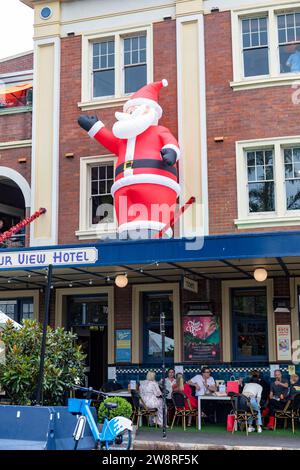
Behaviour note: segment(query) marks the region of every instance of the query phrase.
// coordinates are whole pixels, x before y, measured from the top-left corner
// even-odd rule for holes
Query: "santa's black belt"
[[[117,167],[115,171],[116,178],[119,174],[128,169],[147,168],[153,168],[163,170],[171,173],[175,176],[177,176],[177,171],[175,167],[170,166],[163,161],[161,161],[153,159],[143,159],[139,160],[133,160],[127,161]]]

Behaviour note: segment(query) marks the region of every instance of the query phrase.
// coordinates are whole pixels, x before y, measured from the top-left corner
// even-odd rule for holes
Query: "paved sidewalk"
[[[245,433],[238,432],[232,435],[231,433],[214,433],[211,431],[207,432],[203,431],[198,433],[198,432],[167,431],[167,438],[163,440],[161,430],[157,431],[153,429],[148,430],[144,428],[137,432],[133,446],[134,450],[152,450],[156,449],[169,450],[300,450],[300,433],[285,437],[281,435],[276,435],[271,431],[266,431],[261,434],[251,433],[247,437]]]

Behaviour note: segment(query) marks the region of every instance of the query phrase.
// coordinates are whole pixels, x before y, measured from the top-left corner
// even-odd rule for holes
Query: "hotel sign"
[[[93,264],[98,260],[98,251],[95,247],[87,248],[81,247],[83,248],[71,248],[43,250],[21,251],[12,252],[6,251],[0,253],[0,269],[29,268],[46,267],[50,265],[57,266],[82,265]]]

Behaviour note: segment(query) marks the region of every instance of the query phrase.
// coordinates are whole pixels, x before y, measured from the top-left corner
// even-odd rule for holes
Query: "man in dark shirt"
[[[274,372],[275,381],[271,385],[270,394],[269,398],[270,398],[269,408],[270,406],[269,417],[269,422],[266,429],[272,430],[274,429],[275,419],[275,414],[276,410],[279,410],[284,408],[286,404],[288,392],[289,392],[289,385],[287,380],[282,377],[282,373],[279,369]]]

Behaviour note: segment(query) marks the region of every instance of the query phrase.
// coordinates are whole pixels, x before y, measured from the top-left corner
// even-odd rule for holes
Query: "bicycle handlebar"
[[[95,390],[91,387],[88,388],[75,385],[74,385],[71,387],[75,390],[83,391],[89,393],[87,394],[93,395],[91,394],[101,395],[105,397],[107,397],[107,394],[101,391]]]

